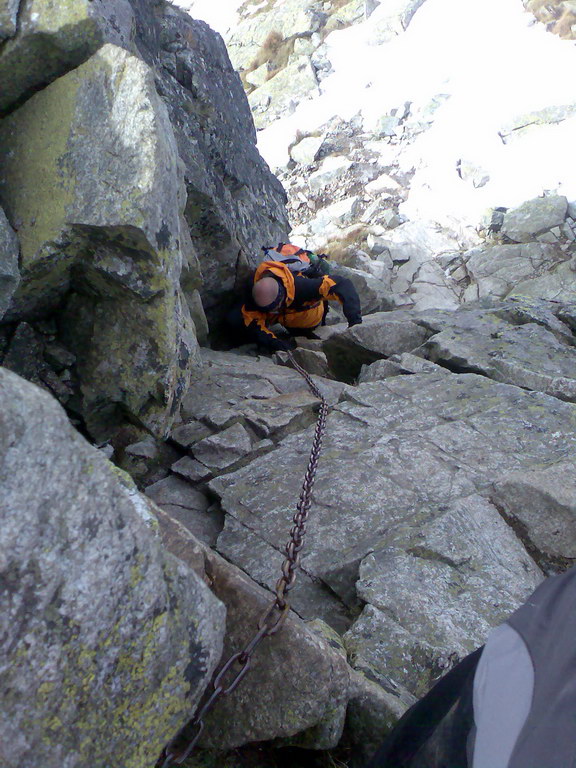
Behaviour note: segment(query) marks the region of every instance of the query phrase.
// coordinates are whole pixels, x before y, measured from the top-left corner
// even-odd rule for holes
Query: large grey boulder
[[[11,299],[18,285],[20,278],[18,266],[19,244],[16,234],[11,227],[2,208],[0,206],[0,320],[2,319],[9,305]]]
[[[553,573],[570,566],[576,561],[576,468],[572,460],[547,466],[537,467],[527,472],[517,471],[505,473],[495,478],[491,498],[528,548],[534,555],[543,569]]]
[[[224,626],[224,608],[192,570],[164,550],[158,537],[154,505],[138,492],[134,485],[71,427],[62,409],[49,395],[5,369],[0,369],[0,479],[3,491],[0,506],[0,577],[4,586],[0,598],[0,631],[3,641],[0,687],[2,691],[0,763],[8,768],[102,765],[132,768],[153,765],[162,747],[198,700],[220,656]]]
[[[542,391],[565,400],[576,401],[576,348],[564,340],[560,340],[548,330],[536,323],[528,322],[517,326],[499,319],[494,314],[470,312],[456,314],[454,323],[428,340],[420,351],[429,359],[456,371],[481,373],[495,380],[517,385],[526,389]]]
[[[181,165],[166,108],[155,91],[153,74],[146,64],[117,46],[105,45],[88,61],[39,92],[3,121],[0,127],[0,197],[12,222],[18,222],[21,247],[21,282],[4,320],[13,321],[57,310],[66,296],[65,308],[60,311],[60,332],[69,349],[76,354],[82,389],[84,416],[95,435],[103,439],[116,410],[123,408],[159,435],[165,434],[193,368],[198,362],[198,348],[187,304],[178,286],[183,263],[180,213],[186,204]]]
[[[554,296],[550,296],[548,291],[543,290],[542,281],[558,284],[558,279],[551,276],[557,269],[563,269],[567,259],[566,254],[554,245],[529,242],[524,244],[512,244],[475,248],[464,255],[465,271],[471,283],[463,293],[464,302],[473,301],[486,297],[504,298],[513,293],[547,299],[558,297],[563,298],[561,289],[565,286],[558,286]],[[565,285],[567,299],[570,285]]]
[[[331,369],[337,377],[341,377],[350,382],[359,374],[362,366],[397,353],[408,352],[420,346],[429,337],[430,332],[415,321],[415,316],[406,311],[399,310],[388,312],[378,312],[364,317],[362,324],[354,326],[348,329],[344,326],[339,326],[338,331],[324,341],[323,348]]]
[[[336,745],[342,733],[350,689],[351,670],[341,652],[322,634],[290,612],[282,629],[272,637],[266,638],[257,646],[249,672],[235,691],[220,700],[206,719],[201,745],[218,750],[229,749],[249,742],[276,739],[281,743],[294,743],[316,749],[327,749]],[[210,580],[212,590],[227,607],[228,619],[223,662],[232,654],[242,650],[257,631],[259,619],[272,603],[272,594],[261,588],[243,572],[210,550],[200,546],[170,513],[164,512],[159,515],[163,539],[167,548]],[[236,666],[230,673],[228,684],[240,668]]]
[[[190,265],[184,287],[187,295],[191,295],[202,286],[197,254],[202,254],[206,282],[201,295],[211,321],[219,311],[223,291],[232,291],[236,282],[238,265],[255,266],[261,245],[285,239],[289,228],[285,210],[286,196],[281,186],[257,151],[254,124],[240,78],[231,65],[223,40],[203,22],[193,20],[185,12],[165,1],[119,0],[114,3],[90,0],[81,0],[73,4],[48,4],[39,0],[31,0],[25,4],[20,33],[5,45],[0,56],[0,81],[11,86],[2,93],[14,92],[15,104],[61,75],[83,63],[106,42],[115,44],[142,58],[154,71],[155,85],[168,110],[185,170],[185,179],[188,202],[185,213],[192,240],[182,231],[181,249],[187,251],[184,240],[190,241],[191,249],[186,255]],[[83,132],[89,136],[92,125]],[[31,164],[37,155],[31,151]]]
[[[528,242],[535,239],[542,233],[552,228],[563,224],[567,212],[568,202],[566,197],[557,195],[534,199],[524,202],[518,207],[507,211],[504,216],[501,232],[512,240],[518,242]]]
[[[151,284],[161,270],[178,278],[182,263],[178,245],[180,226],[178,214],[184,207],[184,186],[174,138],[164,105],[156,95],[152,73],[145,64],[116,46],[106,45],[88,62],[50,85],[4,121],[1,126],[3,167],[0,190],[9,219],[17,223],[22,247],[22,267],[23,281],[9,319],[50,306],[45,294],[52,294],[59,300],[70,283],[69,266],[87,244],[69,243],[87,231],[114,238],[116,249],[127,248],[132,263],[116,264],[109,245],[97,249],[98,241],[90,245],[96,250],[93,282],[119,282],[128,293],[150,299],[164,287]],[[160,266],[162,251],[167,264]],[[90,124],[90,133],[80,129]]]

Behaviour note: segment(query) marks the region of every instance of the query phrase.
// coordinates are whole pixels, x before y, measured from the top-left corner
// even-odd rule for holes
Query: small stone
[[[34,323],[35,330],[44,335],[54,337],[57,335],[58,330],[55,318],[51,317],[46,319],[41,320]]]
[[[125,453],[131,456],[153,460],[158,457],[158,449],[153,439],[143,440],[133,444],[125,448]]]
[[[72,382],[73,378],[71,371],[68,369],[64,369],[59,375],[60,380],[64,383],[68,384]]]
[[[171,475],[160,480],[146,487],[145,494],[160,506],[169,505],[206,512],[208,508],[208,501],[205,495],[200,491],[192,487],[191,484],[182,478]]]
[[[392,210],[388,210],[382,215],[382,220],[389,229],[393,229],[400,225],[403,221],[402,217],[401,217]]]
[[[328,184],[339,179],[345,173],[349,170],[352,165],[352,161],[343,156],[330,156],[324,160],[320,168],[309,176],[308,183],[312,191],[318,191],[322,189]]]
[[[252,71],[246,74],[245,77],[246,81],[252,85],[257,88],[264,84],[268,80],[270,72],[269,63],[265,62],[264,64]]]
[[[371,364],[363,364],[356,383],[360,384],[376,381],[403,374],[402,366],[395,362],[388,360],[379,360]]]
[[[44,350],[44,358],[48,364],[58,372],[70,367],[76,362],[76,356],[70,352],[63,346],[55,342],[54,342],[47,345]]]
[[[194,447],[194,457],[210,468],[216,470],[225,469],[253,452],[252,442],[249,434],[241,424],[237,423],[218,433],[196,443]]]
[[[106,444],[99,446],[98,449],[108,460],[111,460],[114,454],[114,447],[110,443],[106,443]]]
[[[388,242],[385,238],[378,237],[371,233],[367,237],[367,244],[369,249],[371,253],[375,256],[379,255],[387,251],[389,252],[388,246]]]
[[[179,445],[184,448],[188,448],[203,439],[212,435],[214,431],[201,422],[197,421],[193,421],[178,426],[170,432],[170,438]]]
[[[34,330],[28,323],[20,323],[17,328],[11,341],[6,355],[3,361],[3,365],[27,380],[38,383],[40,371],[46,368],[42,354],[42,344]]]
[[[44,368],[39,371],[39,378],[59,401],[66,404],[72,393],[70,386],[63,382],[57,374],[52,370],[48,368]]]
[[[294,53],[296,56],[300,56],[304,55],[311,56],[314,52],[318,46],[309,38],[304,37],[300,37],[295,40],[294,45]]]
[[[384,208],[384,204],[389,200],[392,199],[392,195],[386,193],[378,194],[378,198],[370,205],[366,209],[362,215],[361,218],[362,223],[371,223],[373,226],[373,220],[379,220],[379,216]]]
[[[378,120],[374,131],[377,136],[386,137],[396,136],[401,130],[399,117],[390,115],[385,115]]]
[[[290,150],[290,155],[293,160],[299,164],[306,166],[310,166],[315,160],[324,140],[324,136],[317,137],[311,136],[303,139],[292,147]]]
[[[213,473],[204,465],[195,459],[188,456],[185,456],[171,466],[171,471],[175,474],[188,480],[194,484],[202,482],[211,478]]]
[[[459,160],[457,164],[457,170],[458,174],[462,180],[472,184],[473,188],[479,188],[485,186],[490,179],[489,174],[482,168],[466,160]]]
[[[535,238],[538,242],[549,243],[554,243],[558,242],[558,238],[554,235],[552,231],[549,231],[536,236]]]
[[[387,191],[387,192],[399,190],[401,185],[397,181],[387,174],[381,174],[379,177],[366,185],[365,190],[372,195],[377,195],[381,192]]]

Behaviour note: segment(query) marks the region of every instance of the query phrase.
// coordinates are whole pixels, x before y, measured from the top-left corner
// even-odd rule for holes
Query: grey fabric
[[[505,623],[491,631],[477,667],[474,679],[473,698],[475,733],[472,768],[507,768],[513,749],[531,708],[534,685],[534,670],[530,655],[522,637],[509,624]]]
[[[521,635],[531,655],[535,672],[533,701],[531,710],[517,742],[509,764],[509,768],[574,768],[576,764],[576,568],[574,567],[564,574],[552,577],[543,582],[529,599],[508,619],[508,623]]]

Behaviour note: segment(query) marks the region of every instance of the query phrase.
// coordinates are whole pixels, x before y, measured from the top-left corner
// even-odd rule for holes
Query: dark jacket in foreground
[[[408,710],[388,736],[367,768],[576,768],[576,566],[565,573],[546,579],[516,612],[503,624],[492,631],[485,646],[467,657],[439,681],[425,697]]]

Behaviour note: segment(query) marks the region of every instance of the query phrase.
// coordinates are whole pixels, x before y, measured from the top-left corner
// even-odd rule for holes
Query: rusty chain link
[[[165,748],[156,764],[155,768],[168,768],[173,764],[180,765],[187,759],[196,745],[204,729],[204,718],[221,696],[225,696],[234,691],[251,667],[253,653],[264,638],[272,636],[282,628],[290,607],[286,597],[294,585],[311,504],[311,494],[314,483],[325,430],[328,408],[327,402],[309,374],[297,362],[290,351],[288,353],[289,360],[296,371],[302,375],[311,391],[320,401],[320,405],[308,464],[290,534],[290,538],[285,548],[286,556],[281,568],[282,573],[275,586],[275,599],[262,614],[258,622],[258,629],[243,650],[232,655],[226,662],[212,682],[212,692],[193,718],[185,725]],[[224,685],[223,680],[237,662],[241,666],[228,684]]]

